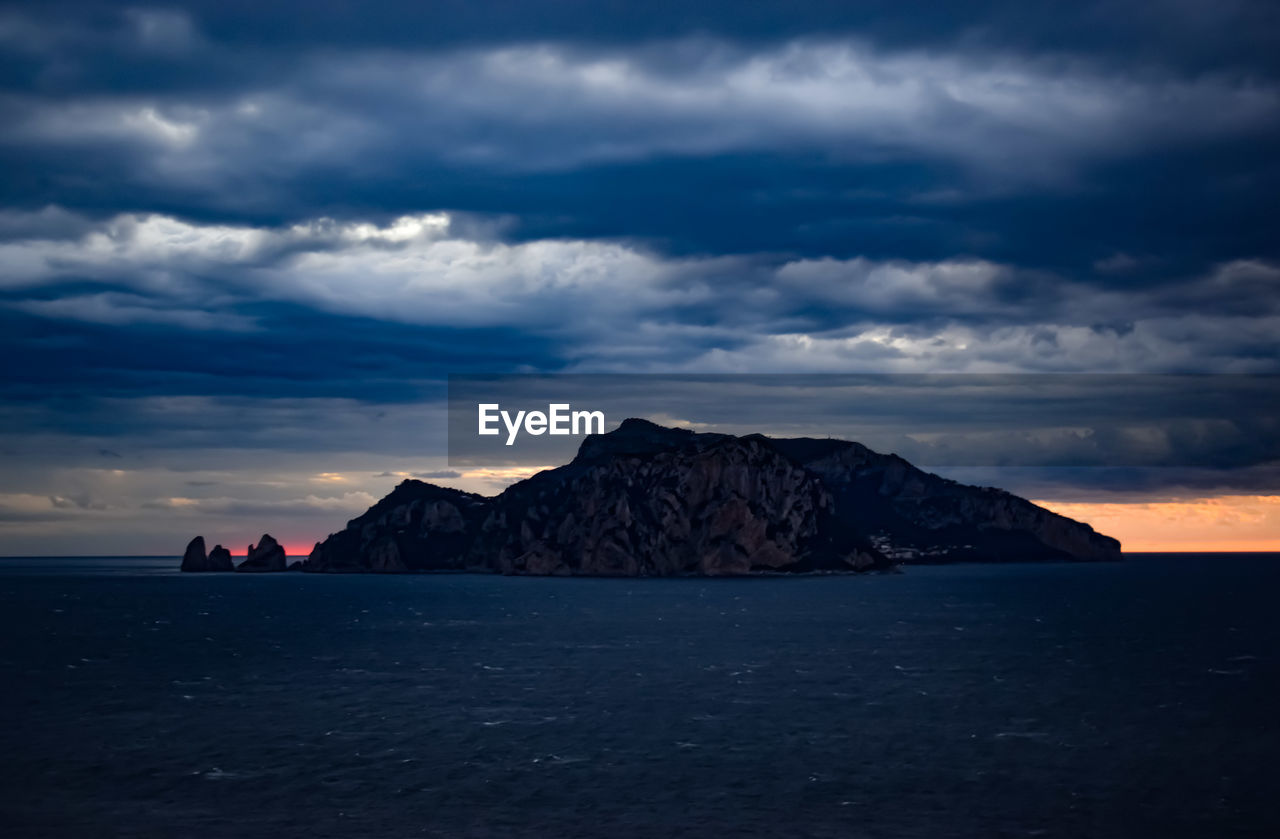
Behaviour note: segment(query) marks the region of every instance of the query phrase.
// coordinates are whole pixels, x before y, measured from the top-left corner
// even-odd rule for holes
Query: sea
[[[911,567],[901,574],[723,579],[569,579],[464,575],[378,576],[179,574],[177,558],[0,559],[0,837],[663,837],[1071,837],[1280,837],[1280,555],[1146,555],[1108,564],[1026,564]]]

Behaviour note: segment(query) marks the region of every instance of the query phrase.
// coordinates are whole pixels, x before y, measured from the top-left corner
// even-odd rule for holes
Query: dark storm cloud
[[[111,323],[69,317],[71,309],[45,310],[41,318],[6,309],[0,297],[0,349],[9,364],[0,391],[9,401],[39,399],[68,393],[125,396],[172,394],[258,397],[323,396],[381,401],[414,401],[438,392],[448,371],[506,369],[536,359],[553,362],[545,340],[504,329],[457,330],[441,327],[429,329],[313,312],[294,305],[258,305],[245,308],[256,328],[250,331],[187,330],[183,322],[133,323],[125,330]]]
[[[242,15],[209,5],[90,15],[13,12],[2,29],[13,65],[3,109],[13,127],[1,153],[8,166],[5,200],[28,207],[73,206],[97,214],[132,208],[263,223],[323,215],[365,217],[441,208],[511,215],[513,236],[642,237],[681,252],[780,250],[816,255],[936,258],[975,252],[1024,264],[1089,265],[1121,247],[1204,266],[1271,247],[1250,210],[1275,191],[1275,171],[1259,158],[1275,135],[1275,74],[1246,47],[1266,38],[1264,4],[1206,8],[1178,2],[1178,15],[1128,15],[1104,4],[1035,15],[1001,3],[973,10],[967,27],[953,13],[860,8],[857,12],[753,6],[749,14],[702,8],[628,27],[629,11],[514,6],[497,13],[459,7],[370,11],[342,26],[333,10]],[[1211,69],[1195,59],[1193,47],[1233,34],[1236,42]],[[1136,18],[1147,37],[1119,49]],[[1195,227],[1196,237],[1169,235],[1178,228]]]
[[[174,10],[197,19],[210,38],[234,45],[271,45],[285,50],[304,46],[430,48],[439,46],[552,39],[610,45],[707,32],[749,42],[767,42],[820,32],[838,35],[861,35],[898,48],[964,44],[1032,51],[1067,51],[1175,63],[1188,69],[1275,66],[1278,16],[1274,5],[1263,0],[1224,0],[1214,3],[1180,0],[1053,2],[1030,6],[1017,0],[979,0],[962,4],[924,4],[879,0],[837,5],[821,0],[703,0],[695,4],[678,0],[604,4],[587,0],[535,3],[513,0],[366,3],[353,15],[349,3],[331,2],[261,4],[247,0],[187,0],[120,17],[115,3],[73,1],[41,3],[48,21],[76,21],[127,36],[142,32],[154,43],[189,37],[188,25]]]

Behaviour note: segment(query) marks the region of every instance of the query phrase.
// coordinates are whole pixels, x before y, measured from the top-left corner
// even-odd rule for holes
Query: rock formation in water
[[[896,455],[879,454],[857,443],[826,439],[782,439],[690,432],[631,418],[611,433],[587,437],[572,462],[516,483],[493,499],[408,479],[344,529],[317,544],[301,570],[316,572],[397,572],[459,570],[541,575],[733,575],[766,572],[878,570],[902,562],[1120,559],[1119,542],[1003,490],[963,485],[920,470]],[[284,570],[284,551],[267,535],[238,570]]]
[[[205,548],[205,542],[202,536],[197,536],[188,545],[184,553],[181,565],[181,572],[211,572],[230,571],[235,570],[229,554],[219,545],[206,555]]]
[[[246,559],[235,568],[237,572],[278,572],[287,570],[287,558],[284,548],[273,538],[268,534],[264,534],[256,546],[252,545],[248,546]]]
[[[182,559],[180,570],[184,572],[203,572],[209,570],[208,566],[205,543],[203,536],[195,536],[187,546]]]
[[[230,551],[219,544],[214,547],[209,553],[208,558],[209,570],[216,571],[234,571],[235,567]]]

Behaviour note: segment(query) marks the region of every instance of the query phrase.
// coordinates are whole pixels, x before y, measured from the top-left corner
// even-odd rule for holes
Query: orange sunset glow
[[[1083,503],[1040,500],[1034,502],[1057,513],[1089,523],[1094,529],[1121,540],[1125,552],[1189,552],[1280,551],[1280,495],[1223,495],[1210,497],[1139,503],[1089,502]]]

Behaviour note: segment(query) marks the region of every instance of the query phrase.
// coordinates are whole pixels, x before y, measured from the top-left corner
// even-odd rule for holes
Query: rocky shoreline
[[[306,561],[288,564],[282,546],[265,534],[236,567],[220,545],[206,555],[203,537],[192,540],[183,559],[182,571],[389,573],[443,571],[562,576],[728,576],[889,570],[900,563],[1051,560],[1100,561],[1120,559],[1120,542],[1003,490],[963,485],[918,469],[896,455],[876,453],[856,442],[806,438],[790,439],[698,433],[629,418],[611,433],[588,437],[571,463],[533,475],[492,498],[408,479],[342,530],[317,543]]]

